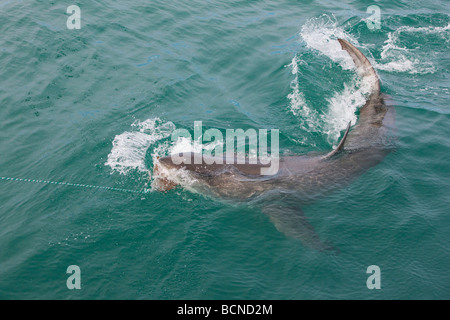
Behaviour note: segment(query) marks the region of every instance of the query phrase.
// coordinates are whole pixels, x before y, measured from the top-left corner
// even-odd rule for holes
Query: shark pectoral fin
[[[296,207],[289,207],[276,205],[272,204],[263,208],[262,211],[269,216],[271,220],[274,224],[278,231],[283,233],[290,238],[294,238],[299,240],[306,246],[321,251],[338,251],[333,246],[326,242],[322,242],[311,224],[310,224],[300,208]]]
[[[327,159],[333,156],[342,149],[344,145],[350,129],[351,125],[351,120],[348,124],[344,135],[337,147],[332,151],[323,157],[323,159]]]

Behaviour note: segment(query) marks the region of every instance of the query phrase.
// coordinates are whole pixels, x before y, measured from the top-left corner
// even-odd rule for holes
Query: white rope
[[[103,186],[99,186],[83,184],[79,184],[64,182],[48,181],[44,180],[28,179],[19,178],[7,177],[0,177],[0,180],[9,181],[15,181],[28,182],[39,183],[48,184],[63,185],[68,186],[85,188],[100,189],[106,190],[123,192],[130,193],[145,194],[149,192],[149,189],[138,190],[134,190],[119,188],[109,187]]]

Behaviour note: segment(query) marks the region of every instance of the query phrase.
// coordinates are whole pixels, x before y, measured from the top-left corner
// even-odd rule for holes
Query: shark
[[[358,120],[354,126],[349,123],[337,147],[329,152],[321,153],[282,156],[279,160],[279,168],[274,175],[261,175],[261,169],[269,165],[260,163],[224,161],[217,163],[204,155],[192,152],[180,154],[184,161],[174,162],[171,156],[159,157],[154,164],[154,171],[157,175],[163,172],[173,171],[182,172],[194,181],[193,188],[197,191],[233,203],[245,203],[258,208],[269,217],[277,229],[288,237],[300,240],[305,246],[321,251],[337,251],[334,245],[321,239],[301,209],[333,191],[346,186],[371,168],[379,164],[393,150],[392,133],[395,129],[395,110],[393,106],[385,103],[385,96],[380,90],[380,80],[378,74],[364,54],[351,43],[343,39],[337,39],[342,47],[350,56],[362,81],[369,86],[365,104],[359,110]],[[169,175],[160,174],[160,190],[168,191],[178,184],[179,180],[171,179]],[[202,161],[193,161],[195,157],[200,157]]]

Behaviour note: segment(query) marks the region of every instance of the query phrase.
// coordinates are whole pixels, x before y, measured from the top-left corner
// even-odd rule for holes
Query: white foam
[[[299,64],[302,64],[304,62],[296,55],[288,66],[292,68],[292,72],[295,76],[291,83],[292,92],[288,94],[287,98],[290,100],[289,109],[291,113],[301,119],[302,123],[300,124],[301,128],[307,130],[316,131],[319,125],[317,122],[318,116],[317,111],[309,107],[306,102],[303,92],[300,91],[299,82]]]
[[[145,156],[148,149],[151,145],[164,138],[168,137],[175,128],[175,125],[171,122],[165,122],[156,117],[142,121],[136,120],[131,126],[133,130],[124,132],[116,136],[113,141],[113,146],[111,151],[105,164],[106,165],[111,167],[112,172],[117,172],[125,175],[132,170],[134,170],[151,175],[150,171],[145,167]]]
[[[431,26],[425,27],[415,27],[403,26],[396,30],[397,33],[404,32],[422,32],[430,34],[434,34],[436,33],[441,34],[444,38],[448,38],[449,33],[445,33],[445,32],[450,30],[450,22],[447,26],[443,27],[435,27]]]
[[[341,46],[337,39],[344,39],[356,45],[359,45],[357,39],[350,35],[342,28],[338,26],[338,23],[335,17],[324,14],[317,18],[311,18],[302,26],[300,35],[305,42],[307,47],[318,51],[331,59],[331,60],[340,64],[342,68],[347,70],[356,68],[350,56],[346,52],[341,49]]]

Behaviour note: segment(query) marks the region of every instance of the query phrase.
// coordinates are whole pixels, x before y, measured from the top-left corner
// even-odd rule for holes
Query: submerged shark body
[[[350,124],[337,148],[328,154],[310,156],[304,155],[283,157],[279,159],[279,171],[274,175],[260,175],[262,164],[225,164],[206,164],[213,162],[203,158],[202,164],[174,164],[170,156],[159,159],[155,166],[157,172],[161,167],[171,170],[184,170],[196,181],[195,190],[223,199],[249,202],[260,207],[271,218],[278,230],[289,236],[301,240],[305,245],[320,250],[334,249],[333,247],[321,241],[301,211],[301,207],[310,203],[328,192],[346,185],[370,168],[380,163],[391,150],[390,133],[394,124],[394,108],[386,106],[380,90],[379,78],[367,58],[356,48],[347,41],[339,39],[342,48],[348,52],[357,67],[357,71],[363,82],[370,85],[370,91],[365,104],[360,110],[358,123],[350,130]],[[174,186],[174,181],[165,181],[165,190]],[[182,156],[193,158],[198,155],[190,153]]]

